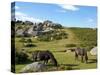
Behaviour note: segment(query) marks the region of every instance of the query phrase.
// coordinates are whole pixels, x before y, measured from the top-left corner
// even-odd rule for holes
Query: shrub
[[[28,43],[32,43],[32,40],[30,39],[25,39],[24,37],[19,40],[21,42]]]
[[[24,37],[19,40],[21,42],[27,42],[25,41],[26,39]]]
[[[86,42],[85,44],[81,44],[78,46],[82,47],[86,47],[87,46]]]
[[[32,40],[31,39],[27,39],[27,43],[32,43]]]
[[[59,40],[65,38],[67,38],[68,35],[64,32],[62,32],[56,31],[58,32],[48,33],[50,34],[40,35],[37,39],[37,40],[42,41],[48,41],[46,42],[51,41],[52,41],[51,38],[52,36],[53,40]]]
[[[62,64],[59,68],[60,70],[64,70],[65,68],[64,64],[63,66]]]
[[[24,43],[24,46],[27,47],[36,47],[36,45],[31,43]]]
[[[76,47],[76,44],[66,44],[66,47]]]
[[[18,29],[22,29],[23,28],[20,24],[17,28]]]
[[[42,41],[50,41],[51,39],[52,38],[48,35],[44,36],[39,36],[37,39],[37,40]]]
[[[19,64],[24,63],[28,61],[28,56],[25,52],[21,51],[20,52],[16,51],[16,55],[15,60],[16,64]]]
[[[57,37],[53,37],[57,40],[59,40],[63,38],[60,36],[55,36]]]
[[[70,66],[69,66],[65,69],[69,70],[73,70],[74,69]]]

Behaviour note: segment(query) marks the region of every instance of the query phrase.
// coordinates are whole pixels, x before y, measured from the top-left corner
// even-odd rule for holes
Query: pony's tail
[[[53,59],[55,63],[55,66],[58,66],[58,63],[56,59],[54,57]]]

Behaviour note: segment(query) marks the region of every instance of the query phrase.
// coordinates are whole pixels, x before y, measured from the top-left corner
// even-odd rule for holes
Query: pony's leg
[[[46,60],[46,65],[48,62],[48,60]]]
[[[78,60],[78,55],[75,51],[75,60]]]
[[[88,57],[89,56],[85,55],[85,60],[87,64],[88,58]]]
[[[81,62],[83,62],[83,54],[81,57]]]
[[[48,62],[48,60],[44,60],[44,61],[45,66]]]
[[[46,61],[44,59],[44,64],[46,64]]]
[[[37,61],[37,58],[34,58],[34,62]]]

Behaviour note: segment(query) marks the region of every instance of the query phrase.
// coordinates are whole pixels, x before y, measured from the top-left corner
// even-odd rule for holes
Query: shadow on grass
[[[74,67],[75,66],[79,66],[79,64],[58,64],[58,66],[69,66]],[[45,66],[55,66],[52,64],[48,64]]]
[[[81,69],[76,67],[80,65],[78,64],[59,64],[56,68],[55,70],[72,70]],[[50,68],[56,67],[51,64],[46,65]],[[52,68],[52,70],[53,70],[53,69]]]
[[[97,63],[97,59],[89,59],[88,64]]]
[[[70,66],[74,67],[75,66],[79,66],[79,64],[59,64],[65,66]]]
[[[80,68],[75,68],[80,65],[78,64],[60,64],[61,69],[68,70],[75,70]]]
[[[30,43],[26,44],[23,45],[26,47],[37,47],[37,45]]]

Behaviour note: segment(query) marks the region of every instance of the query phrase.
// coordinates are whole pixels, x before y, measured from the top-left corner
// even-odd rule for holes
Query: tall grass
[[[70,28],[71,32],[72,30],[73,32],[80,41],[81,41],[80,46],[85,47],[87,47],[89,49],[92,47],[97,46],[97,29],[93,30],[95,29],[89,28]]]

